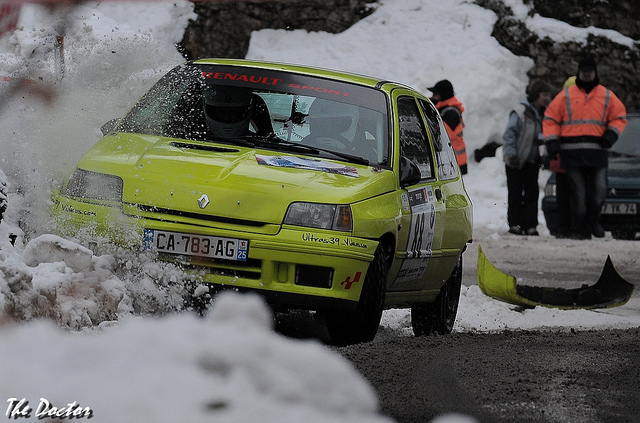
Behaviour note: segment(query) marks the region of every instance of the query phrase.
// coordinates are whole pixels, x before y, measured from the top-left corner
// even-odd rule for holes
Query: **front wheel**
[[[0,220],[1,222],[8,205],[7,190],[7,182],[5,174],[0,169]]]
[[[462,278],[462,257],[460,256],[455,268],[433,303],[421,304],[416,305],[411,308],[411,320],[412,326],[415,336],[419,336],[428,335],[432,333],[437,333],[442,335],[451,333],[457,313],[461,288]]]
[[[348,345],[372,341],[377,333],[382,314],[386,292],[387,266],[386,254],[383,246],[379,245],[375,253],[373,261],[369,265],[358,304],[355,312],[331,311],[326,311],[326,326],[331,342],[336,345]]]

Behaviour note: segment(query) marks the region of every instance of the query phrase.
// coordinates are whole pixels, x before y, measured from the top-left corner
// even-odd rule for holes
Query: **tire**
[[[335,311],[331,310],[326,312],[326,328],[332,344],[341,346],[373,341],[377,332],[382,314],[386,292],[387,266],[387,258],[383,246],[379,245],[370,264],[364,281],[360,298],[356,310],[352,312]]]
[[[636,231],[624,230],[615,230],[611,232],[614,239],[621,240],[633,240],[635,239]]]
[[[6,177],[0,169],[0,222],[3,218],[8,205],[7,191],[6,182]]]
[[[452,273],[433,303],[420,304],[416,305],[411,308],[411,320],[412,326],[415,336],[425,336],[433,333],[437,333],[442,335],[451,333],[456,318],[459,301],[462,279],[462,257],[460,257]]]

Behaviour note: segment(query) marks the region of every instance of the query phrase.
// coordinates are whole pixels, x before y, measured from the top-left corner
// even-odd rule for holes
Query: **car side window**
[[[403,96],[398,98],[397,103],[398,107],[399,131],[400,138],[401,154],[416,164],[420,170],[422,180],[434,178],[434,174],[430,144],[428,139],[426,130],[417,105],[413,97]]]
[[[436,156],[438,173],[441,180],[446,180],[458,178],[459,169],[453,149],[447,132],[436,108],[429,102],[425,100],[419,99],[419,103],[426,118],[428,127],[431,134]]]

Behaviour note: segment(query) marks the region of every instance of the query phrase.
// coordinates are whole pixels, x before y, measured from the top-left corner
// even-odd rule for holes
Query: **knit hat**
[[[430,87],[427,89],[435,94],[440,94],[443,100],[450,98],[454,96],[454,90],[451,82],[445,79],[438,82],[432,87]]]
[[[595,59],[591,56],[585,56],[585,57],[581,59],[578,65],[578,72],[581,71],[596,71],[597,74],[597,65]]]
[[[576,85],[580,88],[584,90],[588,93],[600,83],[597,70],[596,62],[592,55],[587,55],[580,60],[578,67],[578,72],[576,80]],[[580,74],[581,71],[586,72],[595,72],[595,78],[590,81],[585,81],[581,79]]]

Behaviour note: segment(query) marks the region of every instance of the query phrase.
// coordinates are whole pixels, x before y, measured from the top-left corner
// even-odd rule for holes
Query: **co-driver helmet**
[[[332,134],[340,135],[351,142],[355,137],[359,114],[359,110],[357,106],[336,101],[317,98],[311,105],[309,109],[309,114],[306,120],[309,124],[310,133],[319,136],[326,136],[331,137]]]

